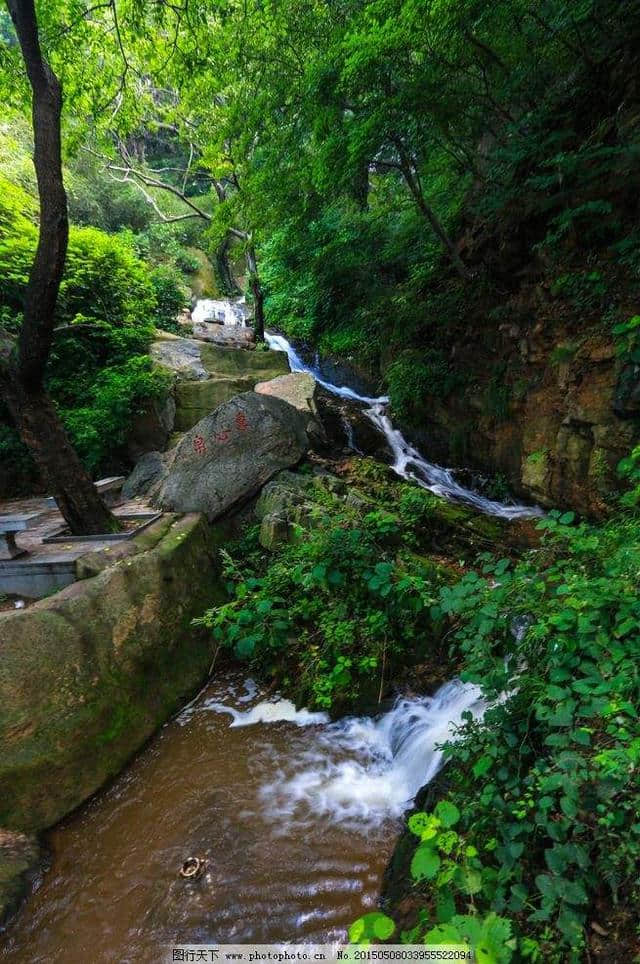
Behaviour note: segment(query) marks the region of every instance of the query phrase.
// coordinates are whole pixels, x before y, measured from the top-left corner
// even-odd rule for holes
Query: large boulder
[[[212,412],[217,406],[238,394],[252,390],[256,384],[288,371],[288,361],[285,353],[274,351],[243,351],[202,342],[193,342],[198,351],[200,362],[207,374],[207,378],[200,380],[189,380],[178,378],[175,391],[177,409],[174,429],[181,432],[189,430],[202,418]]]
[[[125,501],[144,495],[152,496],[158,485],[166,477],[173,452],[166,453],[157,451],[152,451],[146,453],[139,459],[131,473],[127,478],[122,488],[122,494]]]
[[[254,388],[257,393],[283,399],[306,416],[306,426],[308,435],[313,442],[320,442],[321,448],[325,446],[327,442],[326,434],[320,421],[316,402],[317,388],[317,382],[311,374],[303,372],[291,372],[266,381],[259,382]]]
[[[251,349],[255,347],[255,336],[253,328],[237,325],[230,325],[207,322],[193,322],[193,338],[224,347],[246,349]]]
[[[355,403],[330,393],[322,388],[318,388],[316,395],[316,402],[321,423],[334,451],[342,450],[347,454],[351,451],[361,455],[371,455],[380,460],[389,463],[393,463],[393,455],[385,438],[366,413],[366,406]]]
[[[257,492],[276,473],[297,463],[307,450],[306,417],[283,399],[247,392],[222,404],[211,414],[200,420],[182,439],[174,451],[172,461],[155,500],[161,508],[181,512],[201,511],[213,519]]]
[[[153,733],[203,683],[211,665],[213,643],[210,634],[193,628],[192,619],[224,598],[219,565],[219,549],[230,536],[224,526],[209,527],[199,515],[187,515],[180,519],[166,515],[120,550],[116,546],[93,555],[93,578],[85,578],[26,608],[0,614],[0,827],[27,832],[39,831],[54,824],[112,778]],[[0,866],[4,858],[0,836]]]
[[[209,373],[202,363],[200,345],[192,339],[178,337],[163,333],[161,337],[152,343],[150,351],[151,358],[157,363],[175,372],[178,379],[187,380],[205,380],[209,378]]]
[[[305,413],[317,414],[315,401],[316,385],[316,380],[311,374],[303,372],[291,372],[271,379],[267,381],[260,382],[254,387],[257,393],[281,398]]]

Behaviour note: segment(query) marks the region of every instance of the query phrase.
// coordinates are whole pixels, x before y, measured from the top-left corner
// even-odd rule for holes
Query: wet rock
[[[170,335],[165,332],[161,338],[153,342],[150,351],[151,358],[157,363],[175,372],[178,379],[191,380],[205,380],[210,376],[202,362],[200,346],[195,340]]]
[[[0,925],[16,910],[27,892],[30,878],[38,867],[40,855],[40,850],[35,837],[19,832],[0,828]]]
[[[255,347],[255,336],[252,328],[233,325],[218,324],[209,322],[194,322],[193,327],[194,338],[217,345],[237,349],[251,349]]]
[[[394,460],[385,439],[366,415],[364,406],[340,398],[319,387],[316,393],[316,403],[320,420],[329,443],[334,452],[336,448],[365,455],[371,455],[390,464]]]
[[[211,414],[200,420],[182,439],[174,451],[172,460],[155,501],[161,508],[181,512],[204,512],[211,520],[254,494],[279,471],[297,463],[308,448],[304,416],[292,406],[278,398],[246,392],[221,405]]]

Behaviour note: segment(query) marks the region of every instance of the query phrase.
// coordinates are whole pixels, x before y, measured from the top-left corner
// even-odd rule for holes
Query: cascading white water
[[[486,708],[479,687],[456,680],[444,684],[432,697],[398,699],[391,710],[375,719],[350,717],[331,724],[325,714],[296,709],[290,701],[279,699],[263,700],[245,711],[215,700],[204,701],[196,712],[228,713],[232,718],[232,728],[261,724],[293,723],[300,727],[314,726],[314,730],[293,758],[276,749],[269,762],[270,779],[261,786],[261,815],[271,819],[289,834],[294,824],[305,825],[322,814],[335,823],[351,825],[366,830],[390,818],[398,818],[410,807],[418,790],[435,776],[442,764],[441,744],[454,738],[466,711],[478,719]],[[255,692],[249,680],[250,693]]]
[[[338,386],[326,380],[316,366],[306,364],[285,337],[265,332],[265,338],[270,348],[287,353],[291,371],[307,372],[313,375],[317,382],[330,392],[340,397],[366,406],[364,412],[386,439],[394,458],[392,468],[402,478],[415,481],[421,486],[444,498],[465,503],[485,513],[505,519],[530,518],[541,516],[543,511],[536,506],[509,505],[487,498],[459,484],[450,470],[429,462],[414,447],[409,444],[398,429],[394,428],[388,413],[389,398],[385,396],[373,397],[363,395],[346,386]]]
[[[246,318],[247,312],[245,299],[242,297],[234,300],[201,298],[197,300],[191,312],[191,316],[194,324],[199,324],[212,322],[234,327],[246,327]]]

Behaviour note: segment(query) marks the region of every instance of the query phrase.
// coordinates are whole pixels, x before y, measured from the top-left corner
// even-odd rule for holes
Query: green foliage
[[[26,448],[21,442],[16,432],[8,423],[8,412],[5,417],[7,421],[3,418],[2,408],[0,408],[0,464],[2,468],[0,487],[0,494],[5,497],[13,497],[32,491],[38,478],[35,466]]]
[[[139,257],[154,264],[164,264],[174,267],[177,271],[187,274],[196,270],[199,264],[198,259],[186,248],[198,240],[202,229],[198,224],[196,232],[173,224],[154,222],[143,231],[132,236],[132,241]]]
[[[640,361],[640,315],[635,315],[630,318],[614,326],[612,332],[616,341],[617,354],[626,362],[632,362],[636,363]]]
[[[374,911],[364,915],[353,923],[348,930],[349,943],[367,946],[376,940],[386,940],[393,936],[395,929],[395,924],[388,916],[379,911]]]
[[[57,330],[48,362],[46,382],[83,459],[91,472],[98,472],[123,443],[132,418],[145,398],[157,398],[168,391],[166,376],[153,372],[146,352],[153,334],[154,322],[172,310],[178,299],[178,281],[169,270],[151,272],[136,256],[128,239],[87,227],[72,227],[65,269],[57,306]],[[0,320],[4,329],[15,334],[20,326],[22,299],[35,249],[37,237],[33,201],[24,190],[0,178]],[[4,413],[0,446],[6,462],[8,483],[15,492],[32,485],[36,477],[30,458]]]
[[[57,306],[57,319],[60,324],[74,322],[78,315],[99,318],[110,324],[120,326],[144,322],[155,308],[155,297],[144,266],[125,241],[94,228],[71,228],[67,258]],[[23,293],[27,282],[37,243],[37,228],[26,214],[33,214],[33,201],[23,190],[0,178],[0,302],[17,314],[21,311]]]
[[[96,473],[105,462],[110,454],[116,452],[126,441],[132,418],[151,401],[165,397],[170,387],[170,374],[162,369],[154,369],[148,355],[130,357],[122,365],[102,369],[89,389],[83,405],[62,411],[63,420],[77,451],[90,471]]]
[[[579,343],[573,342],[560,344],[555,347],[550,357],[551,362],[555,364],[561,365],[569,363],[574,357],[580,346]]]
[[[179,333],[180,329],[177,320],[178,313],[188,305],[188,301],[181,276],[175,269],[165,265],[161,265],[153,269],[150,275],[150,280],[153,287],[156,301],[155,316],[156,327],[169,332]]]
[[[572,306],[581,311],[588,311],[602,306],[602,302],[607,293],[607,286],[601,272],[597,270],[566,274],[557,278],[551,286],[551,290],[554,295],[570,302]]]
[[[509,384],[505,380],[505,373],[504,366],[500,366],[498,370],[494,372],[487,386],[484,399],[484,409],[485,413],[500,421],[504,421],[508,417],[511,397],[511,389]]]
[[[212,630],[216,640],[263,671],[278,673],[299,699],[324,708],[375,697],[383,679],[400,658],[417,658],[427,645],[433,650],[439,627],[429,612],[443,577],[436,567],[423,562],[411,552],[414,540],[411,532],[404,533],[399,518],[382,509],[362,514],[344,507],[334,495],[320,493],[310,520],[311,528],[297,544],[285,546],[267,563],[253,533],[225,559],[231,601],[206,613],[202,622]]]
[[[436,349],[430,349],[424,352],[407,351],[391,364],[385,374],[393,411],[398,417],[417,422],[428,414],[431,407],[430,395],[443,399],[462,384],[462,377],[452,369],[443,353]]]
[[[629,454],[618,463],[618,471],[622,478],[628,482],[631,488],[621,496],[621,502],[624,506],[635,509],[640,505],[640,445],[633,448]]]
[[[509,960],[518,936],[521,956],[544,961],[580,960],[584,947],[584,928],[589,901],[601,893],[612,902],[638,900],[637,868],[640,856],[638,768],[640,764],[639,683],[636,667],[640,653],[640,609],[635,586],[640,559],[637,522],[625,519],[598,528],[575,521],[572,513],[553,513],[539,525],[544,534],[544,548],[514,564],[484,555],[481,574],[472,571],[451,587],[442,587],[435,614],[456,619],[456,648],[465,660],[465,678],[480,683],[490,704],[483,723],[468,721],[464,738],[446,747],[450,790],[432,814],[415,814],[408,825],[421,839],[412,862],[412,874],[418,882],[428,882],[436,925],[429,938],[456,933],[464,937],[467,915],[459,916],[469,897],[473,898],[475,927],[500,914],[505,939],[491,951],[494,960]]]

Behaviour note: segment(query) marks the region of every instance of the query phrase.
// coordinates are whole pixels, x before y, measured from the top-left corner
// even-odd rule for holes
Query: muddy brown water
[[[278,781],[285,783],[294,774],[318,766],[319,738],[325,727],[284,721],[232,727],[230,716],[210,708],[220,701],[244,710],[260,699],[231,673],[213,682],[187,711],[167,724],[115,782],[50,833],[51,864],[38,889],[0,939],[0,960],[14,964],[140,962],[159,961],[170,943],[221,942],[232,943],[346,939],[347,925],[377,902],[382,875],[398,832],[397,818],[371,824],[336,820],[333,812],[307,805],[290,807],[278,799]],[[207,872],[195,882],[181,879],[178,868],[191,855],[206,857]]]

